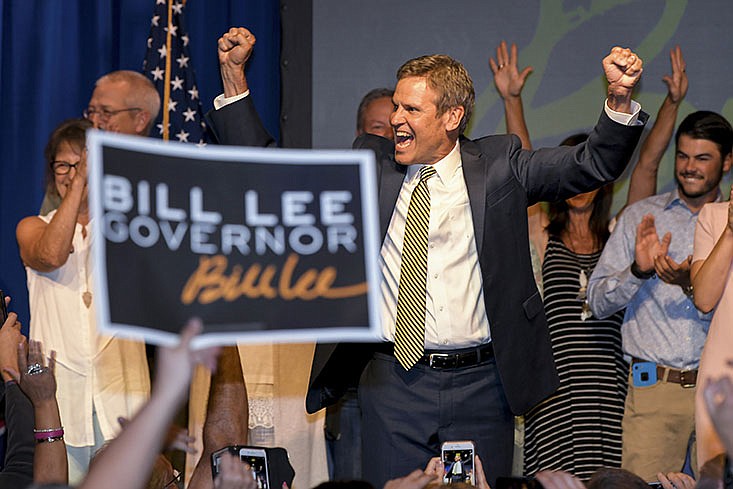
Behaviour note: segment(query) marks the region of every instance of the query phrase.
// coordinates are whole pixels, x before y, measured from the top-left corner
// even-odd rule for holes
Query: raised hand
[[[246,92],[248,87],[244,70],[245,65],[252,53],[256,38],[248,29],[241,27],[232,27],[218,39],[218,55],[225,97],[231,97]]]
[[[609,84],[608,89],[608,104],[611,109],[616,111],[630,113],[631,92],[638,82],[641,76],[643,62],[637,55],[627,48],[622,48],[617,46],[612,49],[609,55],[604,58],[602,62],[605,74]]]
[[[203,325],[200,319],[190,319],[182,331],[180,337],[180,343],[175,347],[158,347],[156,362],[156,372],[153,395],[159,395],[164,398],[177,398],[181,400],[186,396],[194,367],[198,364],[202,364],[213,372],[216,370],[217,358],[220,351],[220,347],[215,347],[196,350],[192,349],[191,344],[192,339],[203,330]]]
[[[655,267],[655,259],[659,256],[666,256],[671,240],[671,233],[666,233],[663,237],[661,241],[658,236],[653,215],[647,213],[637,227],[635,247],[635,260],[639,268],[643,272],[651,272]]]
[[[665,75],[662,79],[668,88],[668,97],[672,103],[679,104],[686,95],[688,88],[688,79],[686,73],[686,64],[682,55],[680,47],[676,46],[674,49],[670,50],[670,59],[672,71],[672,75]]]
[[[17,361],[18,355],[17,350],[18,346],[24,339],[21,333],[21,324],[17,319],[16,313],[10,312],[6,320],[0,329],[0,369],[2,369],[2,375],[4,380],[10,380],[14,377],[6,370],[18,370],[18,365]]]
[[[72,179],[72,185],[79,185],[83,187],[87,186],[88,173],[87,164],[87,156],[88,156],[86,148],[84,148],[81,153],[80,158],[78,165],[75,170],[75,173]]]
[[[24,343],[16,344],[17,352],[18,370],[9,368],[6,370],[18,384],[20,388],[35,406],[50,401],[55,402],[56,385],[55,374],[55,351],[51,351],[47,366],[43,351],[42,342],[31,340],[28,343],[28,350],[26,354]]]
[[[232,27],[229,31],[223,34],[218,41],[218,55],[220,64],[226,64],[234,66],[243,67],[251,55],[256,41],[255,37],[248,29],[241,27]]]
[[[527,78],[533,70],[532,66],[527,66],[520,72],[517,65],[517,48],[514,42],[511,46],[511,51],[507,51],[507,43],[503,40],[496,49],[496,61],[492,58],[489,59],[489,64],[494,76],[494,82],[498,92],[503,99],[511,97],[519,97],[523,88]]]

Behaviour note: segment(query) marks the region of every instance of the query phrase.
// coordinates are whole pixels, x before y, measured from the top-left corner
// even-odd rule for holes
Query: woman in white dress
[[[69,461],[69,481],[73,486],[80,482],[95,451],[119,432],[118,416],[131,418],[149,395],[150,383],[144,344],[100,335],[96,329],[92,280],[91,231],[92,221],[89,214],[85,144],[85,131],[92,126],[88,120],[75,119],[64,122],[54,130],[45,151],[50,186],[61,198],[60,206],[46,215],[25,217],[18,225],[16,232],[21,257],[26,267],[31,317],[30,338],[41,341],[48,351],[56,350],[57,395]]]

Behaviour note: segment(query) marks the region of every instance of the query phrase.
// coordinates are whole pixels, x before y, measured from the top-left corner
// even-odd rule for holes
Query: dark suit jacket
[[[462,138],[460,144],[464,175],[469,197],[483,283],[484,297],[498,369],[510,407],[515,414],[521,414],[555,391],[558,384],[542,301],[533,278],[529,251],[526,207],[538,201],[556,201],[597,188],[621,175],[633,152],[643,126],[626,127],[613,122],[603,113],[585,145],[524,151],[517,136],[490,136],[473,141]],[[370,356],[369,346],[342,344],[317,347],[306,405],[310,413],[333,401],[347,384],[355,381]],[[377,157],[381,232],[384,238],[407,168],[394,162],[392,142],[366,134],[355,141],[354,148],[374,149]]]
[[[275,141],[265,129],[253,104],[252,100],[249,96],[232,104],[227,105],[217,110],[211,110],[206,115],[207,129],[213,141],[218,144],[260,147],[269,147],[275,145]]]
[[[625,126],[615,123],[603,113],[586,142],[576,147],[563,147],[524,151],[517,136],[490,136],[475,140],[461,139],[460,146],[464,175],[469,197],[483,283],[484,298],[498,369],[510,407],[515,414],[522,414],[555,391],[558,385],[542,301],[533,278],[528,242],[526,207],[538,201],[556,201],[597,188],[618,178],[626,167],[641,134],[643,126]],[[317,345],[306,402],[307,412],[314,412],[337,400],[347,387],[355,384],[374,348],[367,344]],[[394,143],[378,136],[362,135],[355,141],[354,148],[374,150],[377,162],[381,234],[384,238],[407,168],[394,162]],[[249,107],[232,107],[225,122],[223,115],[219,123],[259,133],[258,121],[251,118]],[[228,144],[243,144],[235,137]],[[643,112],[639,118],[645,123],[647,116]],[[264,137],[258,145],[268,144]],[[241,136],[251,143],[251,137]]]

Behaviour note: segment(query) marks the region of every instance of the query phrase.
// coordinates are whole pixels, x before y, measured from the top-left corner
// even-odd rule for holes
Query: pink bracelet
[[[36,440],[45,440],[49,438],[58,438],[64,436],[64,432],[63,428],[56,428],[58,429],[44,430],[34,430],[34,436]]]

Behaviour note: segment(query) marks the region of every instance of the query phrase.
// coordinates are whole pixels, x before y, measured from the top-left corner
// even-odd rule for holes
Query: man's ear
[[[445,126],[447,132],[451,132],[458,129],[465,113],[465,110],[463,106],[456,106],[448,109],[444,115]]]
[[[144,136],[148,135],[146,130],[151,121],[150,113],[144,110],[137,111],[135,118],[135,130],[136,134]]]
[[[732,165],[733,165],[733,152],[729,152],[724,158],[723,161],[723,172],[726,172],[730,170]]]

